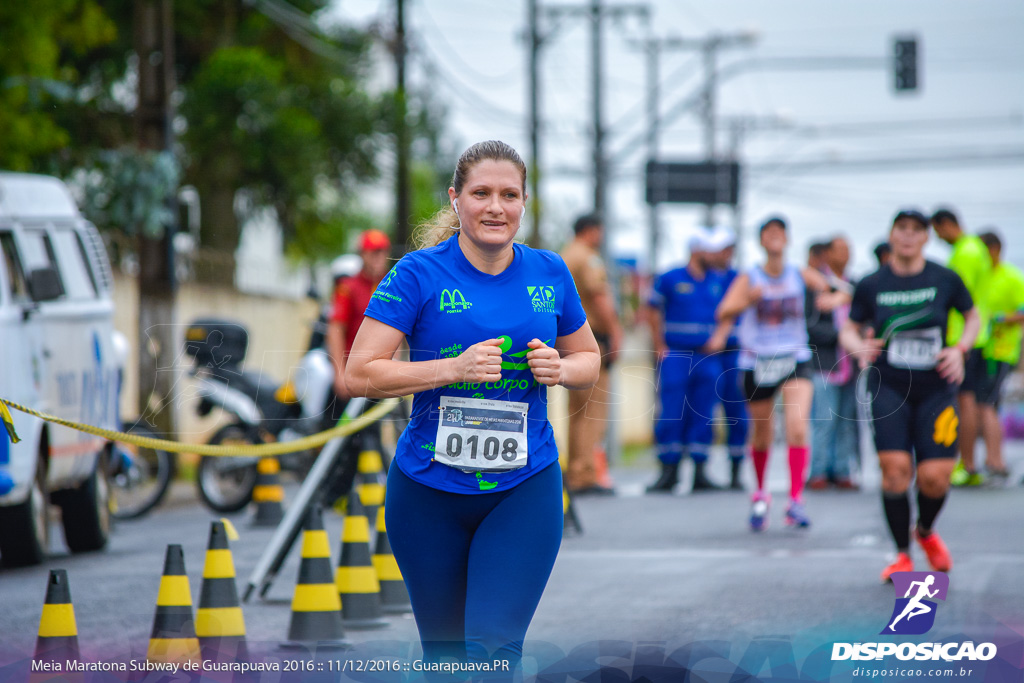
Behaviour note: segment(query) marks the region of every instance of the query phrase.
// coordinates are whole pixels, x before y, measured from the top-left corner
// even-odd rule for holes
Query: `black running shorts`
[[[912,453],[917,463],[934,458],[955,458],[958,452],[957,442],[959,421],[956,402],[956,386],[897,386],[881,382],[876,372],[869,376],[869,391],[872,397],[871,406],[874,440],[877,451],[904,451]]]
[[[796,362],[795,370],[778,383],[770,384],[756,384],[753,370],[743,370],[741,377],[743,393],[747,401],[756,401],[772,399],[781,386],[791,379],[804,379],[811,380],[813,370],[811,361]]]
[[[973,393],[976,395],[982,389],[986,379],[986,362],[983,357],[982,349],[978,348],[974,348],[965,356],[964,365],[964,379],[959,389],[959,393]]]
[[[975,397],[977,404],[989,406],[998,407],[1002,387],[1012,369],[1009,363],[991,360],[984,360],[984,372],[975,387]]]

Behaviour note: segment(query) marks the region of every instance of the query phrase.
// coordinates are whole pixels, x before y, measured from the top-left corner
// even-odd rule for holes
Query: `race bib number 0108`
[[[434,460],[467,472],[492,472],[516,469],[528,464],[527,424],[528,404],[520,402],[441,396],[439,424],[435,442]]]

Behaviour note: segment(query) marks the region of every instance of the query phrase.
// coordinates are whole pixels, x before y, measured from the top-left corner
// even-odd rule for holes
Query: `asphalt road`
[[[798,662],[835,640],[875,640],[893,608],[893,588],[879,584],[878,573],[893,554],[879,501],[877,468],[865,467],[863,491],[808,492],[806,500],[814,524],[807,530],[786,529],[781,523],[788,480],[784,451],[776,448],[770,470],[770,487],[776,494],[771,527],[763,534],[751,534],[746,525],[748,495],[740,492],[688,493],[684,484],[673,495],[645,496],[641,492],[654,473],[652,461],[614,470],[620,496],[576,499],[584,533],[566,535],[553,574],[530,629],[525,650],[527,671],[537,670],[573,650],[596,662],[637,661],[653,648],[656,655],[700,641],[720,640],[728,644],[727,659],[737,662],[756,644],[781,643]],[[139,521],[119,523],[106,552],[74,556],[67,554],[55,527],[51,557],[43,567],[0,570],[0,681],[8,679],[34,648],[49,568],[67,569],[83,656],[96,659],[145,656],[166,544],[183,544],[194,604],[198,597],[211,513],[179,492],[175,502]],[[928,637],[966,635],[1009,643],[1004,650],[1016,667],[1024,668],[1024,625],[1024,485],[1000,489],[957,489],[950,496],[937,526],[954,555],[949,594]],[[291,598],[299,561],[297,549],[291,553],[265,601],[255,599],[243,607],[251,649],[273,655],[288,631]],[[416,629],[410,615],[387,618],[387,629],[345,632],[358,653],[388,652],[407,659],[416,656]],[[245,515],[234,518],[241,537],[231,545],[241,590],[273,530],[250,528]],[[1024,474],[1024,444],[1009,444],[1008,460],[1018,482]],[[337,563],[342,519],[331,511],[324,515]],[[722,480],[727,466],[721,454],[714,455],[712,474]],[[918,569],[927,570],[923,555],[914,549]]]

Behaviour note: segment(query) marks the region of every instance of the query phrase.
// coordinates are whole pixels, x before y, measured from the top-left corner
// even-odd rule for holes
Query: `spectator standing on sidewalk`
[[[1002,386],[1010,373],[1020,360],[1022,340],[1024,333],[1024,276],[1016,266],[1001,260],[1002,241],[994,231],[987,231],[978,236],[988,249],[993,266],[986,291],[986,301],[992,324],[989,339],[983,351],[985,378],[977,387],[976,399],[981,416],[981,431],[986,447],[986,469],[990,484],[1005,485],[1009,473],[1002,456],[1002,431],[998,411]]]
[[[851,477],[851,465],[858,460],[859,448],[857,413],[856,380],[852,359],[839,346],[838,333],[849,314],[849,303],[823,298],[816,307],[814,295],[808,290],[805,304],[809,342],[814,354],[812,358],[814,390],[811,426],[811,460],[808,489],[823,490],[831,484],[840,489],[857,489]],[[852,293],[852,286],[845,274],[849,261],[849,246],[844,237],[836,237],[824,245],[819,271],[825,276],[831,291]]]
[[[328,323],[326,336],[327,350],[335,365],[335,380],[334,387],[341,410],[350,396],[344,382],[345,366],[357,332],[362,322],[366,308],[376,287],[388,271],[388,253],[391,245],[388,236],[379,230],[367,230],[360,236],[359,249],[362,265],[361,270],[353,276],[342,279],[336,284],[333,310]]]
[[[590,388],[569,391],[569,423],[567,487],[574,494],[614,495],[613,483],[608,475],[607,456],[604,446],[609,408],[611,401],[609,371],[621,348],[622,332],[606,270],[600,251],[604,236],[604,228],[602,218],[594,214],[579,216],[574,225],[574,238],[565,248],[561,254],[575,282],[585,312],[601,352],[601,369],[597,384]]]
[[[678,481],[679,467],[685,452],[695,463],[691,491],[712,491],[720,489],[706,477],[705,468],[713,436],[712,422],[716,397],[716,384],[722,373],[720,353],[725,347],[729,329],[713,339],[716,330],[715,311],[725,292],[721,279],[709,269],[707,254],[709,231],[702,229],[689,241],[690,259],[685,267],[672,269],[656,278],[649,298],[651,334],[657,359],[658,406],[654,432],[661,467],[658,479],[646,488],[648,493],[671,493]]]
[[[727,442],[731,473],[729,489],[742,491],[741,471],[744,460],[749,429],[749,415],[747,411],[745,397],[741,388],[742,372],[739,367],[740,346],[736,330],[734,326],[727,339],[724,349],[718,354],[721,364],[721,373],[716,384],[715,396],[722,403],[727,429]],[[712,231],[708,241],[706,257],[709,266],[722,282],[722,297],[739,274],[734,265],[736,233],[726,226],[718,226]]]
[[[932,215],[930,222],[938,237],[953,247],[947,266],[961,277],[976,305],[982,325],[973,346],[968,353],[965,363],[964,377],[958,393],[960,437],[959,441],[960,461],[953,470],[951,482],[954,486],[977,486],[983,484],[983,476],[975,470],[974,453],[979,429],[980,415],[976,398],[979,388],[985,381],[986,374],[983,350],[988,343],[989,324],[985,293],[992,267],[991,259],[987,247],[977,236],[966,233],[961,227],[957,216],[949,209],[941,208]],[[963,316],[954,311],[950,315],[946,344],[955,345],[961,337],[964,324]]]

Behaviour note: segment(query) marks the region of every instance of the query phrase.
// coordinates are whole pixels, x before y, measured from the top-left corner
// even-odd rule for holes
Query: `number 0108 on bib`
[[[527,416],[529,407],[527,403],[457,397],[442,396],[440,402],[440,416],[435,445],[434,460],[467,472],[485,471],[502,471],[520,468],[527,464],[528,456],[527,433]]]

